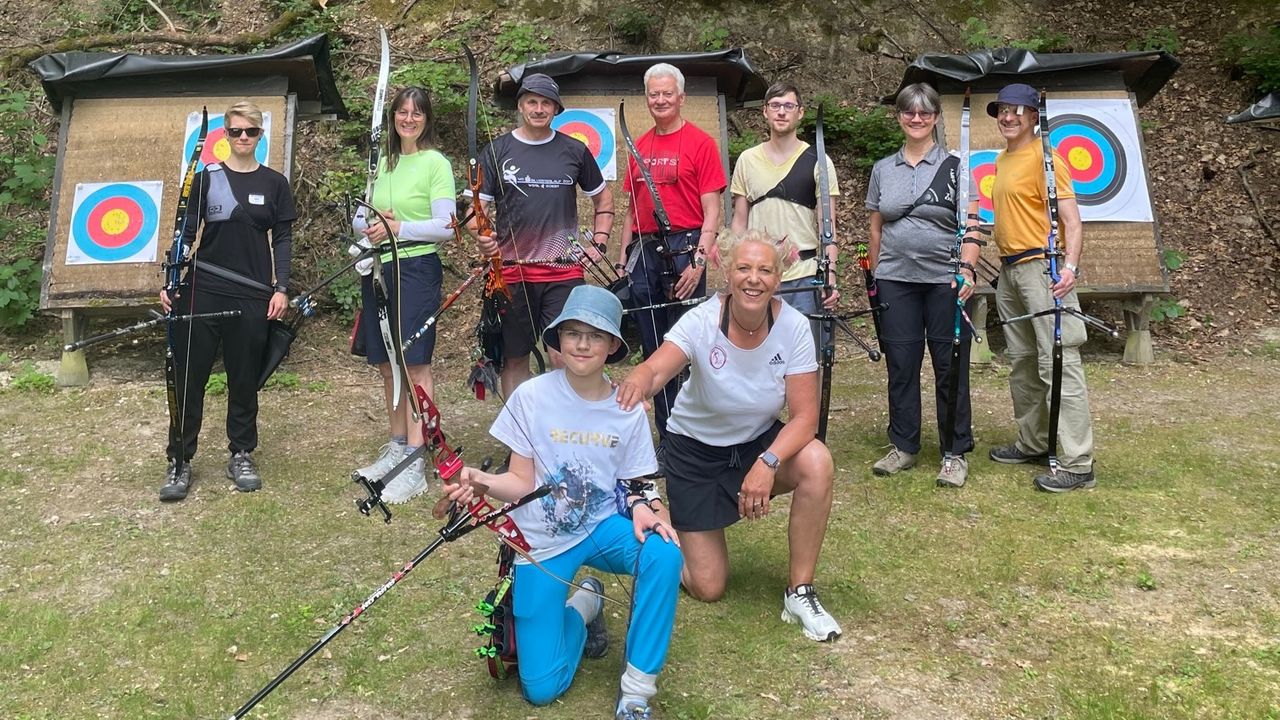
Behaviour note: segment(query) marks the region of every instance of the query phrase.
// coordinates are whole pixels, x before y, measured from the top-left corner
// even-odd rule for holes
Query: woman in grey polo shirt
[[[935,128],[940,111],[939,95],[931,86],[919,82],[900,90],[896,100],[896,116],[906,138],[901,150],[875,163],[870,180],[865,206],[871,211],[869,252],[883,305],[880,341],[887,365],[891,451],[872,467],[877,475],[888,475],[913,467],[920,451],[921,405],[920,373],[926,342],[929,348],[934,373],[939,437],[945,437],[947,377],[951,360],[957,291],[951,255],[956,229],[955,187],[958,161],[935,140]],[[960,379],[951,448],[937,477],[938,485],[961,487],[967,478],[967,463],[963,455],[973,449],[968,374],[970,333],[966,327],[962,334]],[[960,296],[965,299],[972,293],[973,273],[969,268],[960,269],[968,282],[961,287]],[[965,245],[966,253],[976,253],[977,245]]]

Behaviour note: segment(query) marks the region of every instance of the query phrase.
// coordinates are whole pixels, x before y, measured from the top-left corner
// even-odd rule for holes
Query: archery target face
[[[85,264],[154,262],[156,258],[160,208],[163,186],[161,181],[82,183],[75,187],[66,265]]]
[[[992,193],[995,181],[996,167],[994,162],[998,151],[992,150],[980,150],[970,152],[970,169],[972,184],[976,186],[976,196],[971,192],[971,201],[976,198],[979,204],[978,219],[981,224],[991,224],[994,220],[994,208],[992,200]]]
[[[616,162],[615,109],[569,109],[558,115],[552,120],[551,127],[586,144],[606,180],[611,181],[616,180]]]
[[[209,115],[209,129],[197,168],[198,173],[206,164],[224,162],[231,154],[230,138],[226,135],[223,113]],[[199,135],[202,118],[202,112],[191,112],[187,118],[181,162],[180,178],[185,174],[186,167]],[[263,111],[263,133],[255,151],[255,157],[260,164],[267,165],[272,125],[271,112]]]
[[[1083,221],[1153,222],[1153,216],[1133,106],[1128,99],[1054,99],[1050,97],[1048,103],[1050,143],[1066,162]]]

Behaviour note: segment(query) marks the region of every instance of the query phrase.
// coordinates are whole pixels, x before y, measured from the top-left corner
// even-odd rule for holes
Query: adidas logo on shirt
[[[769,362],[770,366],[780,365],[784,365],[785,363],[780,353],[776,353],[773,357]]]

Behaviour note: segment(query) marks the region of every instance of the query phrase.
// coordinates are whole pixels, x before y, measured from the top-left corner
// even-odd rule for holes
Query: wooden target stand
[[[188,115],[205,107],[215,116],[242,98],[250,100],[271,116],[267,164],[289,177],[298,98],[292,93],[277,95],[207,95],[172,97],[67,98],[62,105],[57,156],[39,309],[62,318],[64,345],[84,339],[91,319],[106,319],[121,323],[137,319],[149,309],[158,308],[158,295],[163,283],[162,264],[171,244],[182,171],[188,157],[185,148]],[[100,262],[77,264],[67,262],[72,231],[84,233],[84,213],[73,219],[77,185],[96,183],[137,183],[162,181],[159,208],[155,208],[157,231],[156,260],[145,262]],[[90,381],[85,349],[63,353],[56,381],[63,386],[85,385]],[[131,222],[135,219],[119,212],[103,221],[100,214],[94,222]]]

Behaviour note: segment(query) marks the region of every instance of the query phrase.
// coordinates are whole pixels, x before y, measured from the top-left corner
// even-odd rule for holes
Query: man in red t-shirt
[[[635,308],[705,296],[706,291],[705,266],[721,223],[721,194],[727,184],[719,150],[713,138],[680,115],[686,98],[684,76],[678,68],[661,62],[647,69],[644,78],[648,110],[656,126],[636,139],[635,143],[670,223],[670,232],[664,235],[656,217],[653,197],[634,156],[629,159],[624,186],[631,203],[623,225],[621,262],[631,280],[631,302]],[[668,330],[689,306],[676,306],[635,312],[645,359],[657,350]],[[660,434],[665,436],[666,422],[680,384],[677,377],[654,397],[656,423]]]

